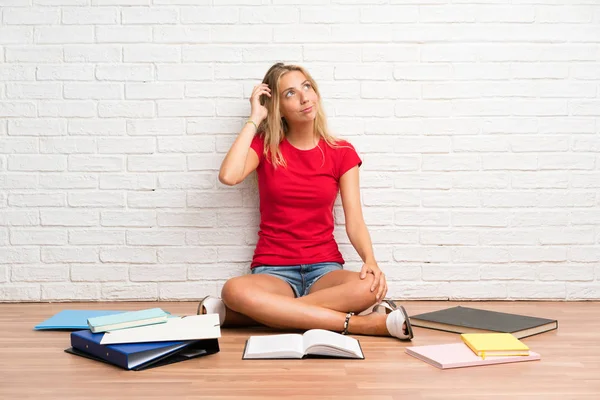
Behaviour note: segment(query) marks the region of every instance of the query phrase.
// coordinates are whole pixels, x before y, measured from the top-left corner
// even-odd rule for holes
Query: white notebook
[[[170,318],[164,323],[160,324],[143,326],[106,332],[99,343],[101,344],[134,343],[168,341],[210,339],[221,337],[219,319],[219,314],[207,314]]]

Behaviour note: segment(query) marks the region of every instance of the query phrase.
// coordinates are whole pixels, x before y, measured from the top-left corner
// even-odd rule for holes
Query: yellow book
[[[510,333],[468,333],[466,334],[461,334],[461,338],[468,347],[477,355],[485,359],[486,356],[529,356],[529,347],[522,342]]]

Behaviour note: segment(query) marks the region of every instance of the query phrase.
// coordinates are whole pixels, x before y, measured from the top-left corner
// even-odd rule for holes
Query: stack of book
[[[475,334],[461,334],[462,342],[445,344],[407,347],[406,353],[441,369],[457,368],[486,365],[541,360],[540,354],[529,350],[527,346],[511,334],[507,333],[479,333]]]
[[[179,317],[170,315],[159,308],[117,313],[87,318],[88,329],[75,331],[70,334],[71,346],[65,352],[118,366],[127,370],[142,370],[169,364],[219,352],[218,339],[221,335],[218,314],[210,314]]]
[[[555,320],[458,306],[433,312],[417,315],[410,317],[411,325],[432,329],[460,333],[461,342],[435,345],[406,347],[406,353],[441,369],[540,360],[541,355],[530,350],[528,346],[518,339],[557,329],[559,323]]]

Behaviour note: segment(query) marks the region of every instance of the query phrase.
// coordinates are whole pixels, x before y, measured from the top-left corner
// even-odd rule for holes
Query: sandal
[[[387,315],[386,326],[391,335],[402,340],[411,340],[414,336],[411,324],[407,313],[403,306],[398,307],[392,300],[384,299],[380,303],[375,305],[360,313],[359,315],[366,315],[372,312],[374,312]],[[405,322],[408,334],[404,333],[402,326]]]
[[[391,336],[393,336],[401,340],[411,340],[414,336],[408,315],[403,307],[401,306],[388,314],[386,321],[386,326]],[[408,333],[404,333],[403,326],[405,322]]]
[[[373,308],[373,311],[381,314],[387,314],[388,316],[386,320],[386,326],[392,335],[400,339],[407,340],[411,340],[414,336],[409,317],[403,306],[398,307],[393,301],[385,299],[381,303]],[[405,322],[408,334],[404,333],[402,327]]]
[[[375,303],[363,311],[359,313],[357,313],[357,315],[362,316],[367,315],[374,311],[375,307],[376,307],[380,304],[379,303]]]
[[[383,299],[381,303],[374,306],[373,308],[373,312],[376,312],[382,314],[389,314],[394,311],[398,309],[398,308],[394,302],[390,300],[386,299]]]
[[[197,313],[198,315],[215,313],[219,314],[220,325],[223,325],[224,319],[225,321],[226,308],[222,300],[219,298],[214,297],[209,295],[203,298],[200,302],[198,306]]]
[[[382,300],[382,301],[374,304],[358,314],[358,315],[362,316],[367,315],[373,312],[377,312],[381,314],[388,314],[397,308],[393,302],[389,300]]]

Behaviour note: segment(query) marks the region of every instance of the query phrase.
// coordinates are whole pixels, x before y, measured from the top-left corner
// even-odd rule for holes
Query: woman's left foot
[[[392,300],[385,299],[374,304],[358,314],[361,316],[368,315],[372,312],[376,312],[382,314],[388,314],[398,308]]]
[[[207,314],[214,313],[219,314],[219,319],[221,327],[225,321],[226,309],[225,305],[221,299],[211,296],[205,296],[200,302],[197,310],[197,314]]]
[[[390,335],[397,338],[401,340],[411,340],[414,336],[410,322],[407,314],[404,308],[401,306],[387,315],[386,322],[386,327]]]

